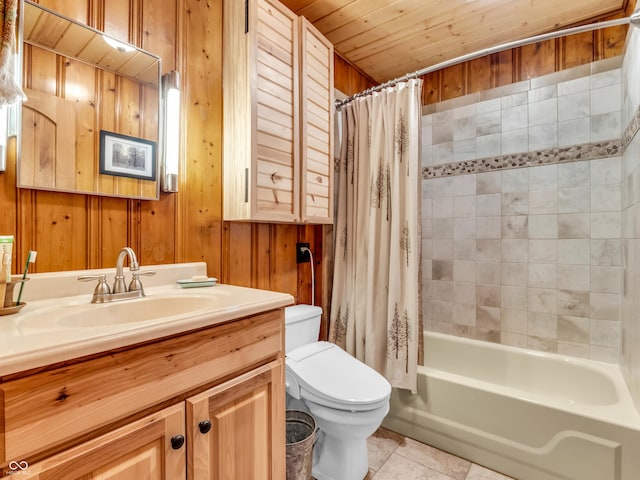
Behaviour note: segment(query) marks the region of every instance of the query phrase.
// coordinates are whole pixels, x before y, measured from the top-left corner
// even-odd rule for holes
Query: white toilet
[[[362,480],[368,471],[367,439],[380,425],[388,411],[391,386],[384,377],[334,344],[318,340],[322,309],[316,306],[297,305],[285,308],[286,383],[287,399],[287,408],[306,410],[315,418],[319,431],[315,446],[312,474],[317,480]]]

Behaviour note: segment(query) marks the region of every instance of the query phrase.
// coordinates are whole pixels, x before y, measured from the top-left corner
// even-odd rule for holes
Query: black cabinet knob
[[[198,426],[201,433],[204,434],[208,433],[211,429],[212,425],[210,421],[208,420],[204,420],[200,422],[199,422]]]
[[[178,435],[171,437],[171,445],[174,450],[178,450],[179,449],[183,446],[185,441],[185,437],[182,435]]]

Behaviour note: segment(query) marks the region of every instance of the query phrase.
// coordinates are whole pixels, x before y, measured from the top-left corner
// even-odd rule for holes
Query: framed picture
[[[156,180],[156,142],[139,138],[102,130],[100,130],[100,173],[104,174],[134,178],[152,181]]]

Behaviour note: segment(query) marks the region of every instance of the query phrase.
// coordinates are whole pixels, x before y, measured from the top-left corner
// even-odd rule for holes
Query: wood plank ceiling
[[[622,12],[629,0],[378,0],[281,0],[293,11],[308,18],[334,45],[337,52],[378,82],[383,82],[431,65],[485,48],[566,27],[585,23],[604,16]]]

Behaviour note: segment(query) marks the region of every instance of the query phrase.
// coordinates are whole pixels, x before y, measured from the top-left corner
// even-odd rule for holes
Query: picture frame
[[[104,174],[152,181],[156,181],[156,142],[140,138],[103,130],[100,130],[100,174]]]

